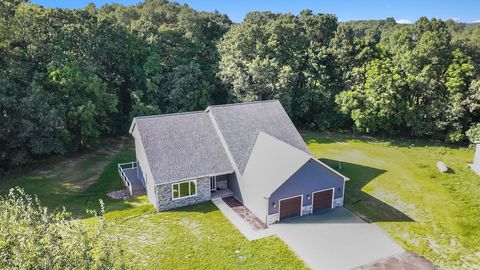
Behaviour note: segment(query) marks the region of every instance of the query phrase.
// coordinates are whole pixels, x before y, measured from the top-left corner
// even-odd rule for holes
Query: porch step
[[[223,198],[227,197],[234,196],[233,192],[229,189],[222,189],[220,190],[216,190],[211,192],[211,198],[212,200],[216,198]]]

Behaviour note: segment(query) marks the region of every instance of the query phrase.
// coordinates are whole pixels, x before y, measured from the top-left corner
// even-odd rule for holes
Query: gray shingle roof
[[[233,168],[229,161],[224,148],[206,112],[202,111],[201,112],[181,113],[175,114],[135,118],[135,124],[139,131],[155,183],[159,184],[197,177],[221,173],[233,172]]]
[[[207,107],[207,111],[213,115],[237,166],[242,174],[243,173],[256,140],[258,133],[262,131],[280,140],[309,154],[310,153],[305,143],[282,106],[278,100],[216,106]]]

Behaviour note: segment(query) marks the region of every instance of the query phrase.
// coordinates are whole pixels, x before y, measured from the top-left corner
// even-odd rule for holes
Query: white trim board
[[[346,181],[350,180],[349,178],[343,175],[329,166],[323,162],[312,156],[312,159],[316,161],[318,163],[322,165],[339,176],[340,176]]]

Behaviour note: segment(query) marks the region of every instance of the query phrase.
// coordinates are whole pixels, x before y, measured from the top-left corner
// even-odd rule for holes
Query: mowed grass
[[[99,210],[99,198],[105,202],[106,217],[113,225],[110,229],[120,238],[128,262],[136,269],[307,269],[305,265],[280,239],[273,237],[252,241],[248,241],[223,215],[213,204],[209,202],[165,212],[157,212],[148,202],[146,196],[135,197],[126,201],[110,199],[106,196],[107,192],[122,188],[117,171],[117,163],[135,160],[131,147],[115,145],[103,148],[96,151],[60,160],[50,161],[36,165],[33,169],[25,169],[0,180],[0,194],[5,194],[9,188],[17,186],[24,188],[28,193],[37,195],[44,205],[52,209],[61,209],[64,205],[67,210],[73,213],[75,218],[83,219],[88,225],[99,221],[86,213],[86,209]]]
[[[435,144],[417,140],[377,140],[365,137],[330,134],[305,133],[304,137],[313,155],[327,163],[351,179],[346,185],[345,196],[345,206],[367,220],[377,224],[407,249],[415,252],[429,259],[438,267],[448,269],[480,269],[480,176],[475,175],[467,165],[472,162],[474,153],[471,149]],[[450,173],[442,174],[436,168],[437,161],[443,161],[450,169]]]
[[[114,231],[119,235],[127,254],[127,259],[139,269],[307,269],[304,264],[282,241],[275,237],[271,237],[253,241],[248,241],[223,215],[213,204],[209,202],[165,212],[154,212],[153,207],[145,202],[127,210],[115,211],[107,214],[107,218],[115,221]]]
[[[104,201],[108,206],[117,201],[106,196],[106,191],[117,190],[122,188],[122,184],[117,172],[113,164],[135,160],[134,154],[125,146],[123,141],[112,141],[105,146],[98,150],[80,154],[61,159],[53,159],[33,165],[33,168],[24,168],[12,173],[5,178],[0,180],[0,194],[6,194],[10,188],[18,186],[24,189],[27,193],[37,195],[43,204],[51,209],[60,209],[64,207],[70,212],[79,217],[87,216],[86,209],[99,209],[99,199]]]

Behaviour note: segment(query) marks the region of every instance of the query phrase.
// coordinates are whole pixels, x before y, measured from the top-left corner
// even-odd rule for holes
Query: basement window
[[[172,199],[177,199],[191,197],[196,196],[197,194],[196,189],[197,191],[197,184],[196,180],[189,180],[191,181],[186,181],[172,184]]]

